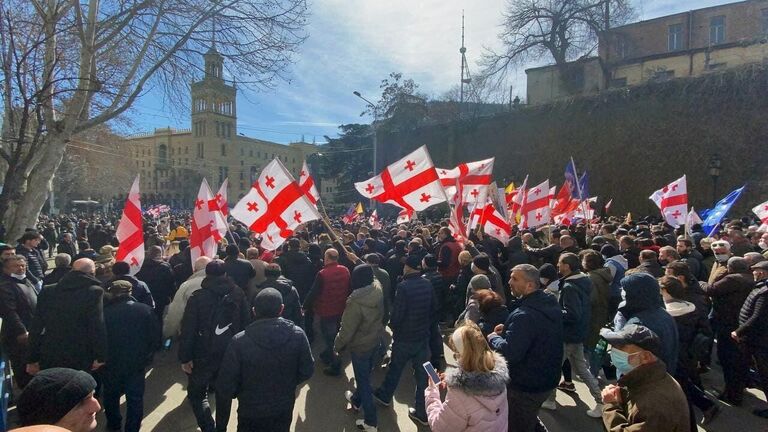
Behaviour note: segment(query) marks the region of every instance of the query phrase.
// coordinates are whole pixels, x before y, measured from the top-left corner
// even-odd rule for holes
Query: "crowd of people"
[[[131,276],[129,264],[115,261],[117,215],[42,215],[38,227],[28,229],[19,239],[1,244],[0,308],[2,353],[13,371],[14,399],[19,426],[54,425],[75,432],[94,430],[97,412],[104,408],[108,430],[140,431],[146,372],[158,350],[175,346],[186,381],[187,399],[202,432],[227,431],[232,399],[238,399],[237,431],[290,431],[298,388],[315,373],[313,346],[317,345],[324,375],[341,376],[345,359],[351,360],[355,385],[342,395],[360,416],[355,426],[362,431],[378,431],[377,410],[389,408],[403,373],[410,362],[415,383],[410,419],[435,431],[546,431],[538,417],[539,409],[557,410],[556,391],[577,394],[572,375],[577,375],[592,395],[586,415],[601,419],[608,430],[659,431],[692,431],[719,415],[721,404],[742,405],[746,386],[768,391],[768,236],[747,218],[724,222],[718,234],[708,238],[697,225],[688,233],[649,218],[637,221],[610,218],[580,224],[515,231],[507,244],[478,232],[454,236],[446,222],[415,221],[372,228],[363,222],[309,222],[275,251],[263,250],[259,237],[234,220],[215,257],[191,258],[187,212],[158,219],[144,217],[146,258],[139,273]],[[725,384],[716,401],[705,389],[700,375],[710,373],[714,356],[721,365]],[[386,368],[382,382],[371,381],[373,369]],[[451,350],[457,366],[449,368],[443,343]],[[768,420],[768,407],[753,412]],[[126,413],[120,411],[120,397],[126,396]],[[217,401],[212,412],[209,394]]]

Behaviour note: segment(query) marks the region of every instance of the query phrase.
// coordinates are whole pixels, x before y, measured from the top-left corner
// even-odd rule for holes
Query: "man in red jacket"
[[[351,291],[350,278],[350,273],[346,266],[339,265],[339,252],[335,249],[331,248],[325,251],[324,260],[324,268],[317,273],[313,284],[304,302],[303,309],[312,309],[314,313],[320,320],[320,328],[325,344],[324,351],[320,354],[320,358],[327,366],[324,370],[325,375],[336,376],[340,374],[340,361],[337,355],[333,352],[334,340],[339,329],[341,317],[344,311],[347,298]]]

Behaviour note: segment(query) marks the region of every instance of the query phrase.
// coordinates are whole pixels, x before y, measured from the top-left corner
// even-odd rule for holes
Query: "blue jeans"
[[[372,360],[374,356],[375,349],[371,351],[358,353],[351,352],[351,359],[357,388],[352,397],[353,404],[362,408],[364,415],[365,423],[371,426],[377,426],[377,418],[376,409],[372,399],[371,374],[373,367]]]
[[[127,409],[126,409],[125,432],[138,432],[140,427],[143,416],[143,398],[145,387],[145,377],[143,369],[132,372],[124,372],[120,373],[116,372],[108,371],[102,375],[103,379],[103,400],[108,429],[117,430],[122,430],[122,417],[120,411],[120,396],[125,393]]]
[[[323,352],[320,354],[320,358],[329,365],[332,369],[340,370],[340,360],[333,350],[335,338],[340,327],[341,316],[337,316],[333,317],[324,317],[320,318],[320,329],[325,345]]]
[[[383,401],[390,402],[399,382],[399,380],[408,361],[410,361],[413,369],[414,377],[416,384],[414,408],[418,417],[422,419],[426,419],[425,402],[424,392],[427,386],[427,378],[426,373],[422,365],[428,360],[429,346],[429,340],[414,342],[400,342],[395,339],[392,346],[392,350],[391,361],[386,375],[384,381],[381,386],[376,392],[377,396]]]

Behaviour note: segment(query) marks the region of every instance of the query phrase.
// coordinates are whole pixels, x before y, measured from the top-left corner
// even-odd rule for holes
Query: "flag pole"
[[[581,210],[586,221],[587,218],[587,213],[584,200],[581,189],[580,181],[573,157],[571,155],[570,159],[571,165],[573,169],[574,175],[574,181],[577,192],[580,202]]]

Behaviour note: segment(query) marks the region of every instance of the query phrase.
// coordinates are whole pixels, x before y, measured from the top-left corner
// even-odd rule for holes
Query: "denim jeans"
[[[584,354],[584,347],[582,343],[566,343],[564,346],[564,359],[569,361],[573,370],[576,374],[588,387],[592,396],[598,404],[602,403],[601,389],[598,381],[589,369]],[[556,390],[553,390],[548,400],[554,402],[555,398]]]
[[[426,373],[422,365],[428,360],[429,344],[428,340],[416,342],[400,342],[395,339],[392,346],[392,350],[391,361],[386,375],[384,381],[381,386],[376,392],[377,397],[386,402],[390,402],[398,384],[406,365],[410,360],[413,370],[414,378],[416,383],[414,407],[416,411],[416,415],[422,419],[426,419],[425,402],[424,392],[427,386],[427,378]]]
[[[359,353],[351,352],[351,359],[357,388],[352,397],[353,404],[362,408],[364,416],[365,423],[371,426],[377,426],[377,418],[376,409],[372,399],[371,374],[373,367],[372,358],[373,360],[375,350]]]
[[[268,417],[256,418],[246,418],[238,417],[238,423],[237,432],[263,432],[267,431],[272,432],[289,432],[293,417],[293,410],[287,412]]]
[[[335,338],[340,327],[341,316],[336,316],[332,317],[321,317],[320,322],[320,329],[325,345],[323,352],[320,354],[320,358],[324,361],[328,363],[331,368],[336,369],[340,369],[340,360],[333,350]]]
[[[108,429],[114,430],[122,430],[122,418],[120,410],[120,398],[123,393],[126,397],[126,415],[124,432],[138,432],[140,427],[143,416],[143,398],[145,387],[145,377],[143,369],[131,372],[118,372],[106,371],[102,374],[103,392],[103,400]]]

